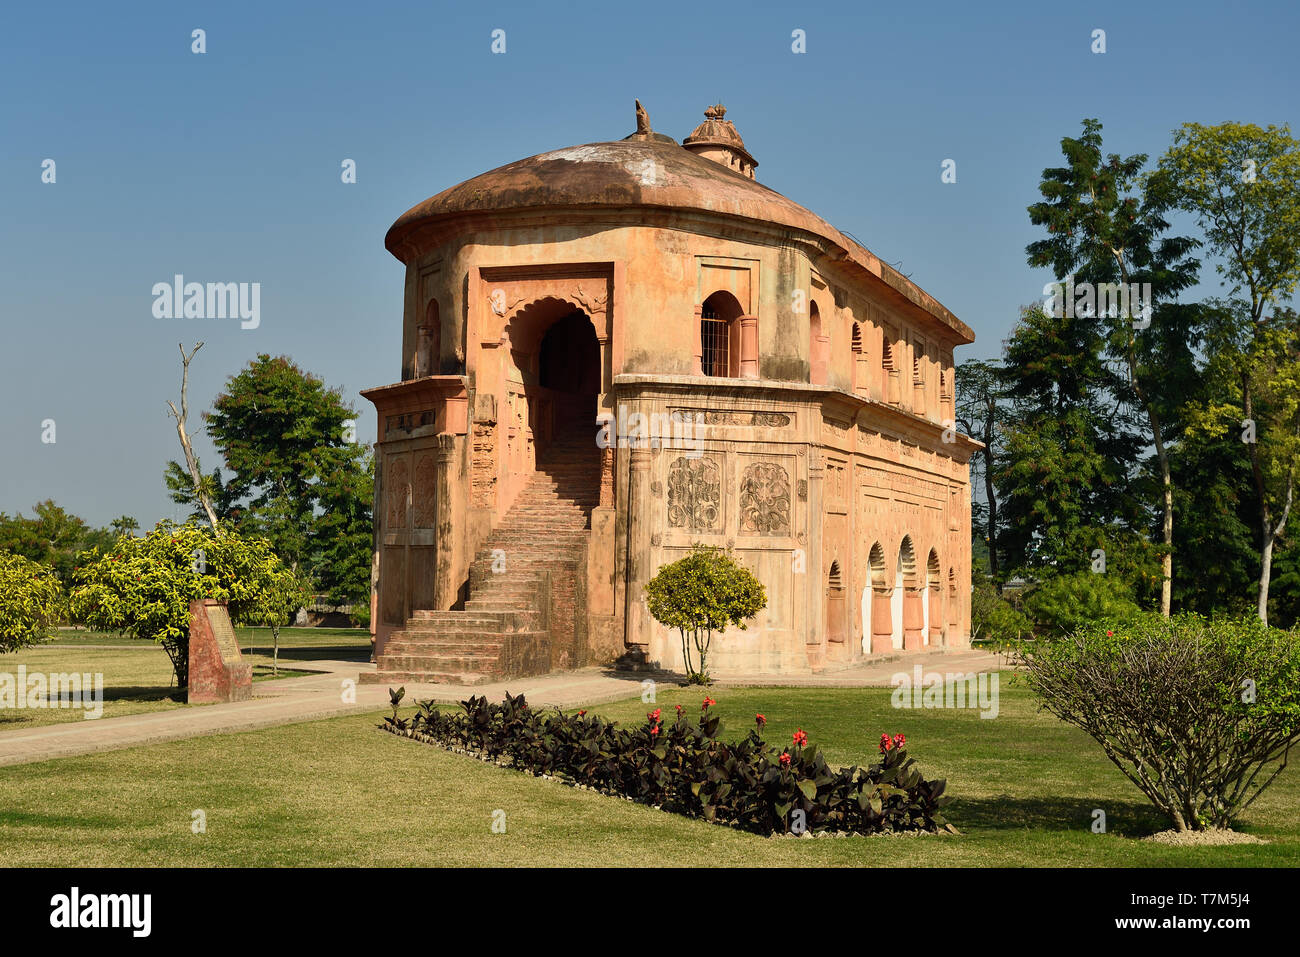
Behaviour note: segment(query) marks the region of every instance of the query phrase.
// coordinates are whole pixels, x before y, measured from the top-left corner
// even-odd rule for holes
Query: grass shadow
[[[1143,802],[1079,797],[1021,798],[1003,794],[990,798],[956,798],[943,810],[946,817],[961,830],[1022,830],[1069,831],[1090,830],[1094,820],[1094,810],[1105,811],[1107,831],[1135,837],[1145,836],[1170,828],[1170,822],[1150,805]]]

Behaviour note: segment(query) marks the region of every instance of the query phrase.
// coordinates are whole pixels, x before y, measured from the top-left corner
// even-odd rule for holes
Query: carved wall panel
[[[415,478],[412,489],[412,518],[413,528],[433,528],[435,522],[436,465],[431,454],[423,453],[417,458],[414,473]]]
[[[708,455],[695,459],[680,456],[670,464],[668,478],[668,526],[693,530],[720,530],[721,474],[717,460]]]
[[[387,517],[386,526],[389,530],[406,528],[407,508],[411,490],[409,478],[409,467],[407,458],[403,456],[392,460],[388,476],[387,504],[386,511]]]
[[[780,464],[759,462],[745,467],[740,486],[739,500],[740,514],[740,533],[750,535],[788,535],[790,531],[790,487],[788,473]]]

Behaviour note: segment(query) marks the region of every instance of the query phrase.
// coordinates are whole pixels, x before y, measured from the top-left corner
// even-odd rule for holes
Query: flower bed
[[[705,697],[698,719],[687,718],[679,704],[672,722],[665,721],[661,708],[648,713],[645,725],[628,729],[594,715],[532,710],[521,695],[494,705],[479,695],[461,703],[461,711],[441,712],[431,701],[419,702],[417,713],[409,719],[397,716],[404,689],[390,692],[394,713],[380,726],[385,730],[526,771],[683,814],[761,834],[848,833],[862,834],[955,831],[943,818],[945,780],[925,780],[907,753],[904,735],[881,735],[879,762],[870,766],[833,769],[800,728],[789,746],[778,751],[763,739],[764,715],[756,715],[755,726],[738,743],[719,740],[722,719],[709,711],[716,701]]]

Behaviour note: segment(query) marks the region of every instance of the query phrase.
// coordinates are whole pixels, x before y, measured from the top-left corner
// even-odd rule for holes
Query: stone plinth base
[[[189,635],[187,700],[191,703],[210,703],[240,701],[251,698],[252,664],[243,660],[225,604],[211,599],[191,601]]]

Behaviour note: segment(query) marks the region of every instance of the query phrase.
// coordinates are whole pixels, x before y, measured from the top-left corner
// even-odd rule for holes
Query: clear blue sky
[[[1158,155],[1183,121],[1293,123],[1300,78],[1296,3],[886,4],[860,1],[837,5],[749,4],[143,3],[6,4],[0,17],[0,510],[13,514],[49,497],[96,525],[130,513],[145,527],[180,512],[167,499],[161,471],[180,452],[164,401],[179,396],[178,342],[206,341],[190,377],[193,418],[256,353],[285,354],[345,391],[361,413],[359,439],[373,441],[373,416],[356,391],[398,379],[403,267],[382,248],[383,232],[408,206],[482,171],[555,147],[620,138],[634,129],[633,98],[642,99],[657,130],[682,138],[721,100],[759,162],[758,179],[817,212],[896,265],[973,327],[980,340],[957,358],[995,356],[1020,304],[1040,298],[1046,275],[1026,267],[1023,249],[1036,235],[1025,216],[1043,167],[1057,164],[1061,136],[1077,134],[1082,117],[1101,118],[1109,151]],[[156,320],[151,287],[178,273],[191,280],[261,282],[261,326],[252,331],[228,320]],[[340,162],[356,160],[358,184],[340,183]],[[957,184],[940,183],[940,163],[957,160]],[[1107,53],[1090,53],[1091,31],[1106,30]],[[190,53],[194,28],[206,30],[207,53]],[[506,54],[490,52],[492,30],[506,30]],[[40,182],[45,158],[57,162],[57,183]],[[40,442],[44,419],[56,420],[56,444]],[[807,53],[790,52],[795,28],[806,31]],[[205,467],[217,464],[209,443],[198,440]]]

